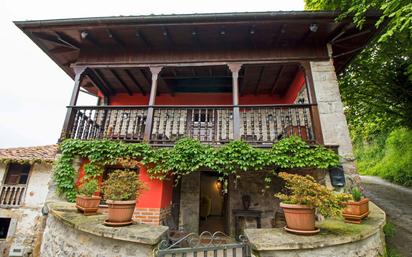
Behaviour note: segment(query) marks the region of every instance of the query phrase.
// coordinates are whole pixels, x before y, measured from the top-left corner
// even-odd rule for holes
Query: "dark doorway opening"
[[[12,218],[0,218],[0,239],[6,239],[9,230],[11,219]]]
[[[225,232],[226,224],[227,202],[227,194],[224,193],[223,182],[219,180],[218,174],[214,172],[207,171],[201,173],[200,184],[200,193],[199,232],[208,231],[213,233],[217,231]]]

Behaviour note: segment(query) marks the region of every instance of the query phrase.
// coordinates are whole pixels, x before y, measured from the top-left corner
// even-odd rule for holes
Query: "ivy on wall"
[[[144,143],[126,143],[118,141],[102,140],[85,141],[72,139],[65,140],[60,146],[61,155],[55,164],[54,175],[58,191],[70,201],[74,201],[76,194],[75,181],[78,173],[73,167],[73,161],[76,156],[90,160],[85,166],[85,174],[89,176],[97,176],[102,174],[105,165],[112,165],[121,164],[129,166],[138,161],[145,165],[149,174],[154,178],[161,179],[172,176],[177,180],[186,175],[203,168],[207,168],[219,173],[222,178],[232,175],[240,177],[243,172],[256,172],[260,171],[267,172],[266,182],[270,182],[270,176],[281,170],[296,168],[329,168],[339,165],[339,156],[332,151],[321,146],[310,146],[299,137],[291,137],[280,140],[268,149],[256,148],[242,141],[232,141],[219,147],[215,147],[201,143],[197,140],[186,138],[178,140],[172,148],[156,148]]]

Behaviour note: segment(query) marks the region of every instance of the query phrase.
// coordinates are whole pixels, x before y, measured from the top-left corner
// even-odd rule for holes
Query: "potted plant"
[[[124,170],[115,170],[109,174],[109,178],[103,183],[103,189],[104,197],[108,206],[108,218],[105,222],[106,225],[119,226],[128,225],[132,223],[132,218],[136,203],[136,199],[140,194],[144,187],[144,185],[139,178],[136,172]]]
[[[353,201],[349,201],[345,203],[345,207],[343,211],[342,215],[345,219],[345,222],[349,223],[360,224],[362,219],[366,218],[368,216],[369,212],[369,199],[364,197],[361,191],[358,187],[354,187],[351,192],[352,194]]]
[[[92,178],[93,179],[88,179],[87,181],[83,180],[83,182],[79,188],[78,193],[76,197],[76,208],[84,213],[84,215],[89,215],[96,214],[100,203],[101,197],[99,196],[94,195],[98,188],[98,182],[96,179]]]
[[[282,172],[277,175],[282,178],[286,183],[285,188],[288,193],[278,193],[274,195],[282,201],[280,205],[284,211],[286,222],[285,230],[292,233],[310,235],[318,233],[320,230],[315,227],[315,210],[325,217],[334,216],[339,215],[344,206],[344,202],[350,200],[351,196],[347,194],[336,194],[331,190],[317,183],[314,178],[308,175],[304,176]]]

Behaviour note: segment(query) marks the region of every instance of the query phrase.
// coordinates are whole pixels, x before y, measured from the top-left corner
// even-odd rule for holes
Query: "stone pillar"
[[[332,60],[327,61],[314,61],[310,62],[310,65],[313,79],[314,89],[318,106],[319,113],[324,143],[326,145],[338,145],[338,152],[341,157],[341,161],[346,174],[352,175],[356,183],[359,179],[355,166],[351,140],[340,94],[337,79]]]
[[[179,229],[189,232],[199,233],[199,225],[200,189],[200,172],[196,172],[189,175],[182,176],[181,187],[180,210],[179,225]]]
[[[242,64],[238,63],[233,63],[228,65],[228,66],[232,73],[232,86],[233,106],[233,138],[236,140],[240,139],[240,120],[239,99],[239,87],[238,82],[239,72],[241,68]]]
[[[151,133],[153,121],[153,116],[154,110],[153,108],[155,104],[155,100],[157,91],[158,79],[159,74],[162,69],[162,67],[150,67],[150,70],[152,74],[152,81],[149,99],[148,108],[145,131],[144,132],[144,141],[149,141]]]

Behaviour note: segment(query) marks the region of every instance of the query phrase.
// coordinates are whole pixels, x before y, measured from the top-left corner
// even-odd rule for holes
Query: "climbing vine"
[[[337,166],[339,162],[338,154],[321,146],[310,146],[298,137],[290,137],[281,140],[268,149],[256,148],[243,141],[232,141],[219,147],[213,147],[202,143],[197,140],[186,138],[178,140],[172,148],[156,148],[144,143],[126,143],[117,141],[103,140],[84,141],[72,139],[66,140],[60,144],[61,155],[55,164],[54,178],[56,182],[58,191],[70,201],[75,200],[76,190],[75,181],[77,173],[73,167],[73,161],[76,156],[87,159],[89,163],[85,165],[85,175],[90,176],[98,176],[102,174],[105,165],[125,164],[130,165],[138,161],[145,165],[149,174],[154,178],[163,179],[172,175],[177,181],[183,176],[203,168],[207,168],[218,172],[222,178],[232,175],[238,178],[245,172],[267,172],[265,182],[270,182],[270,177],[280,170],[296,168],[327,168]]]

